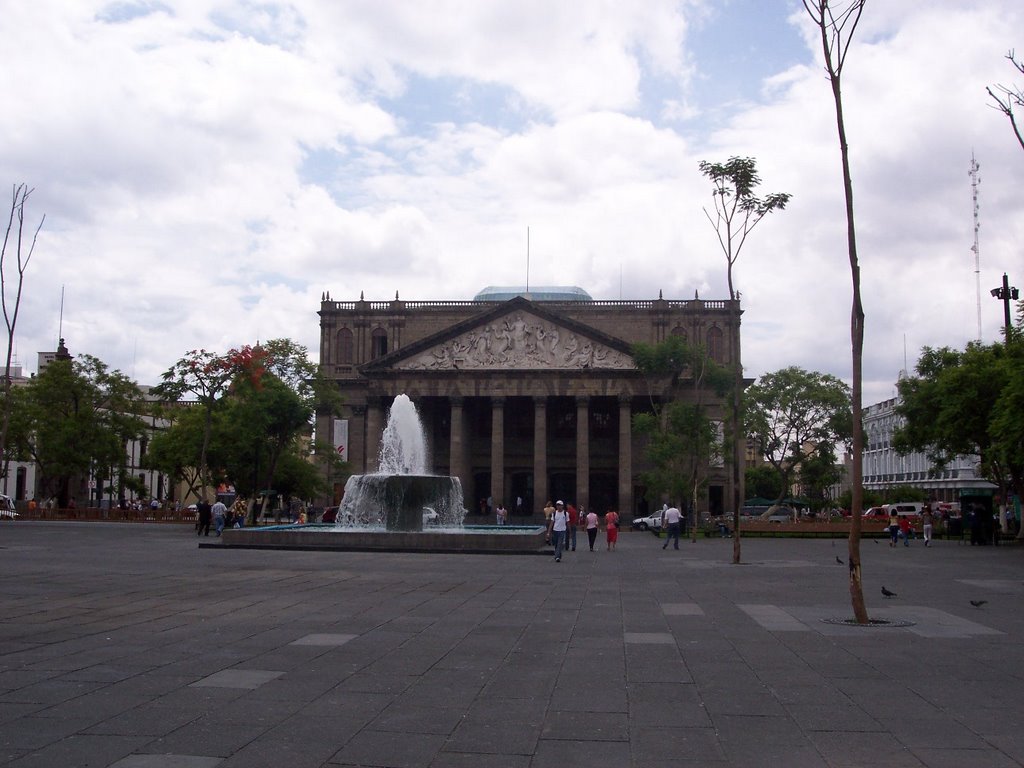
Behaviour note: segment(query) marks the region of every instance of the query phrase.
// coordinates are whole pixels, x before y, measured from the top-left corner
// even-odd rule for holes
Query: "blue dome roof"
[[[545,286],[533,287],[528,290],[525,286],[487,286],[474,296],[473,301],[506,301],[516,297],[521,296],[532,301],[580,301],[578,302],[593,301],[592,297],[582,288],[574,286]]]

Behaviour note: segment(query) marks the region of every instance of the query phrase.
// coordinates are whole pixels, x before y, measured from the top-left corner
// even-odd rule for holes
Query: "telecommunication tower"
[[[979,216],[978,188],[981,182],[979,173],[980,167],[976,161],[972,150],[972,155],[969,175],[971,180],[973,207],[974,240],[971,249],[974,255],[976,283],[977,320],[977,341],[981,343],[982,337],[981,293],[980,282],[980,260],[979,231],[980,227]]]

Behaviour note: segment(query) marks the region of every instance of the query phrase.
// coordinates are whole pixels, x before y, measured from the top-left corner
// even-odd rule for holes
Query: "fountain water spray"
[[[424,523],[445,527],[460,527],[467,512],[462,502],[462,488],[459,478],[428,474],[429,464],[423,427],[414,404],[405,394],[396,397],[389,412],[387,424],[383,432],[380,453],[380,470],[376,473],[351,476],[346,484],[344,495],[337,519],[339,527],[383,527],[387,530],[406,531],[422,531]]]

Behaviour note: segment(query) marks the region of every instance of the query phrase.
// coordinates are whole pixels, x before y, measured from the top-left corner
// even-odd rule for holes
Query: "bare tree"
[[[1024,90],[1018,86],[1010,87],[999,85],[985,88],[991,98],[995,102],[992,106],[1000,111],[1008,117],[1015,135],[1022,149],[1024,149],[1024,137],[1018,124],[1014,112],[1015,107],[1024,108]],[[1024,61],[1016,59],[1014,50],[1010,50],[1005,57],[1020,74],[1024,74]]]
[[[11,398],[11,367],[17,322],[20,310],[25,277],[45,216],[41,218],[31,237],[31,241],[26,242],[25,223],[25,206],[33,190],[22,183],[13,186],[9,217],[0,252],[0,297],[7,335],[7,346],[3,382],[3,403],[0,418],[0,477],[7,477],[10,462],[7,451],[7,438],[13,404]]]
[[[739,294],[734,290],[733,267],[751,231],[771,211],[784,209],[791,197],[789,193],[772,193],[761,199],[756,196],[755,189],[761,184],[754,158],[731,157],[726,163],[700,162],[698,170],[712,182],[715,217],[704,207],[704,212],[715,230],[727,262],[727,278],[734,338],[739,338],[738,329],[740,321]],[[739,564],[741,560],[740,513],[742,505],[740,468],[743,462],[741,407],[743,380],[738,348],[733,353],[734,376],[731,420],[732,440],[733,522],[733,564]]]
[[[839,3],[837,10],[829,0],[803,0],[805,8],[820,32],[823,55],[834,99],[843,175],[846,207],[848,251],[852,282],[851,335],[852,357],[852,478],[851,527],[848,544],[849,586],[854,617],[858,623],[870,623],[863,595],[860,548],[863,495],[863,438],[862,407],[864,316],[860,284],[860,270],[857,251],[853,199],[853,190],[841,92],[841,78],[847,55],[866,0],[848,0]]]

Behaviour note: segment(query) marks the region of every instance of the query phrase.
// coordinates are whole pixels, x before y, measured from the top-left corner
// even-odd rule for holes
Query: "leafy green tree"
[[[58,359],[48,364],[36,377],[12,393],[20,413],[15,438],[18,454],[29,458],[39,466],[43,495],[56,497],[61,507],[67,504],[71,479],[85,475],[93,468],[117,468],[120,482],[116,490],[123,492],[125,480],[126,442],[142,437],[147,427],[142,417],[147,407],[137,386],[119,371],[112,371],[95,357],[84,355],[75,360]]]
[[[727,277],[733,328],[738,329],[740,323],[739,296],[733,285],[733,268],[746,242],[747,236],[766,215],[775,210],[783,210],[792,196],[787,193],[773,193],[760,198],[754,193],[761,181],[754,158],[734,157],[723,163],[700,162],[699,167],[702,174],[712,182],[715,217],[705,207],[704,212],[715,230],[727,262]],[[731,461],[733,482],[733,561],[736,565],[741,561],[740,514],[742,500],[740,469],[743,459],[744,440],[740,440],[743,376],[739,358],[733,360],[733,391],[731,415]]]
[[[1021,365],[1024,346],[1013,334],[1010,345],[970,343],[962,352],[948,348],[924,348],[915,368],[916,376],[903,378],[898,384],[900,402],[896,409],[904,423],[894,434],[894,447],[901,453],[924,452],[936,467],[942,467],[958,456],[976,455],[980,458],[981,474],[1001,487],[1002,498],[1007,498],[1009,487],[1021,488],[1024,481],[1024,431],[1020,426],[1020,407],[1024,402],[1024,383]]]
[[[747,434],[758,443],[763,457],[778,473],[780,489],[777,501],[781,501],[803,469],[823,456],[834,463],[837,445],[846,443],[851,433],[850,397],[848,386],[833,375],[807,371],[798,367],[788,367],[763,376],[747,390],[745,421]]]
[[[844,472],[843,467],[837,463],[835,446],[830,446],[805,461],[800,472],[799,479],[802,497],[808,500],[810,506],[813,511],[820,511],[835,504],[835,499],[832,495],[832,490],[842,479]]]
[[[633,415],[634,430],[647,437],[646,454],[653,468],[643,475],[649,489],[666,493],[673,499],[688,499],[692,535],[696,537],[699,491],[706,485],[708,465],[722,459],[723,442],[719,424],[711,418],[706,397],[711,391],[721,398],[732,384],[729,372],[714,363],[701,348],[688,346],[679,336],[672,336],[656,345],[636,344],[633,348],[633,356],[648,385],[651,410]]]
[[[784,497],[785,493],[782,489],[779,473],[771,466],[766,464],[761,464],[756,466],[748,466],[745,471],[745,485],[748,497],[754,497],[776,499]]]

